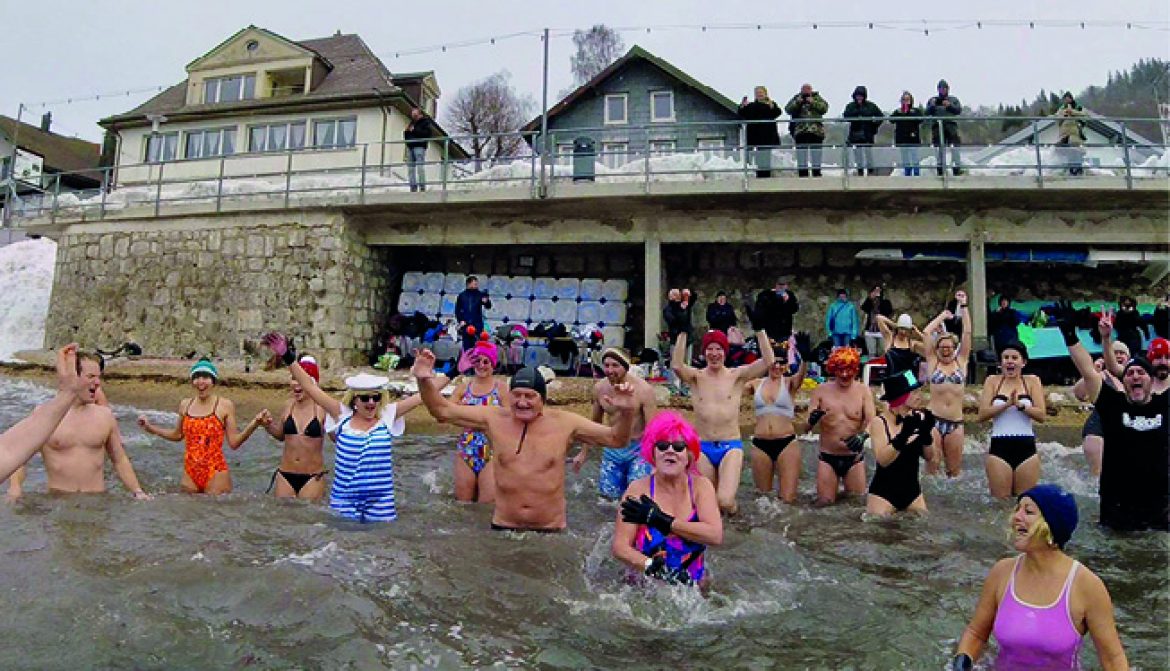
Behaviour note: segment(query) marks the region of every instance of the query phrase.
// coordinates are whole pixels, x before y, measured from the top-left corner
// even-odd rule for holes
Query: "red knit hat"
[[[315,360],[310,356],[303,356],[299,361],[301,368],[317,382],[319,383],[319,369]]]
[[[719,330],[708,330],[701,339],[701,349],[704,353],[709,345],[713,343],[717,345],[723,349],[725,356],[729,351],[729,342],[725,333]]]

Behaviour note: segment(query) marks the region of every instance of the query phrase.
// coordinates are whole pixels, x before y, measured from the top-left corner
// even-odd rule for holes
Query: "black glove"
[[[864,450],[865,443],[869,436],[867,432],[863,431],[845,439],[844,444],[850,451],[856,454],[860,454]]]
[[[638,501],[628,497],[622,501],[621,506],[622,518],[624,522],[647,526],[658,531],[664,535],[669,535],[675,518],[663,512],[655,502],[647,495],[643,494]]]
[[[665,564],[665,558],[660,554],[650,558],[650,564],[644,570],[644,576],[655,578],[666,580],[668,571]]]
[[[795,342],[797,351],[801,358],[805,363],[812,361],[812,346],[811,339],[808,333],[804,332],[797,332],[795,335]]]
[[[664,579],[665,579],[667,583],[674,585],[692,585],[692,578],[690,574],[686,569],[680,568],[666,570]]]
[[[1064,339],[1066,346],[1070,347],[1078,343],[1079,339],[1076,333],[1076,318],[1077,312],[1069,300],[1064,300],[1056,302],[1049,312],[1056,321],[1059,328]]]
[[[809,413],[808,420],[810,431],[827,413],[825,411],[818,408],[813,410]]]
[[[890,439],[890,443],[891,447],[900,452],[910,444],[917,431],[918,423],[914,415],[908,415],[900,419],[900,429],[898,433]]]
[[[297,361],[297,352],[292,338],[287,339],[287,348],[285,352],[282,356],[282,360],[286,366],[291,364]]]
[[[961,653],[954,656],[951,662],[950,671],[972,671],[973,667],[973,661],[970,656],[964,653]]]

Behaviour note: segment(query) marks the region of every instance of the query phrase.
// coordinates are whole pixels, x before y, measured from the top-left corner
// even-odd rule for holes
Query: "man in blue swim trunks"
[[[640,456],[640,444],[643,428],[658,412],[653,389],[647,382],[630,373],[631,363],[623,351],[610,347],[602,355],[602,366],[605,377],[596,383],[593,390],[592,421],[612,426],[617,419],[617,411],[611,403],[618,385],[628,383],[633,389],[635,406],[630,444],[625,447],[604,447],[598,479],[598,488],[600,496],[612,500],[619,499],[630,483],[651,473],[653,467]],[[583,443],[580,452],[573,458],[573,472],[578,472],[586,460],[589,446]]]
[[[740,482],[744,455],[740,431],[740,402],[744,386],[748,381],[766,374],[774,359],[773,349],[765,331],[760,330],[756,333],[762,357],[749,365],[736,368],[725,368],[729,346],[727,337],[722,331],[710,330],[702,337],[701,346],[707,365],[701,369],[690,367],[686,361],[686,334],[680,334],[671,355],[671,369],[691,388],[694,413],[694,424],[701,441],[700,472],[715,484],[720,510],[731,515],[737,511],[736,496]]]

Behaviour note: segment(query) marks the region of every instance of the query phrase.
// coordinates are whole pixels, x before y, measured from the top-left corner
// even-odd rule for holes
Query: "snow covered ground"
[[[16,351],[42,348],[45,331],[45,323],[53,280],[56,250],[56,243],[46,238],[27,240],[0,247],[0,296],[7,297],[0,302],[0,360],[11,360]]]

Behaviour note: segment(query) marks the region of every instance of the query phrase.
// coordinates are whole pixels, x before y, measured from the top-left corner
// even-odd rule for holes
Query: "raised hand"
[[[1102,338],[1103,339],[1110,337],[1112,333],[1114,320],[1114,314],[1112,310],[1102,309],[1102,315],[1098,323],[1098,331]]]
[[[56,372],[58,383],[58,390],[63,393],[80,395],[87,390],[87,382],[80,376],[77,357],[78,347],[77,343],[72,343],[58,350],[56,360]]]
[[[431,350],[419,348],[414,351],[415,360],[410,373],[417,379],[421,380],[435,378],[434,366],[436,359],[434,354]]]
[[[261,343],[267,347],[275,354],[283,357],[286,353],[288,349],[288,343],[286,338],[282,334],[275,332],[271,332],[261,337]]]
[[[808,418],[809,429],[811,429],[828,413],[822,409],[818,408],[810,411]]]
[[[1070,347],[1079,343],[1079,339],[1076,333],[1076,310],[1068,300],[1057,300],[1053,307],[1048,310],[1056,322],[1064,339],[1066,346]]]
[[[643,494],[638,500],[628,497],[622,500],[621,505],[622,520],[628,523],[643,525],[656,530],[665,535],[671,533],[671,527],[675,518],[667,514],[647,495]]]
[[[808,362],[812,360],[812,343],[810,335],[807,332],[799,331],[794,334],[794,338],[797,351],[803,361]]]
[[[634,387],[630,382],[623,382],[613,386],[614,393],[605,395],[602,398],[603,404],[618,411],[631,411],[637,406]]]

